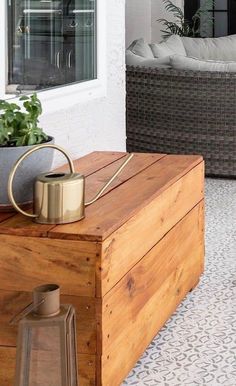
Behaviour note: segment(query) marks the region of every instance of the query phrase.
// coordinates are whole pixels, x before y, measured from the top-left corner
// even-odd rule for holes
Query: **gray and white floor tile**
[[[178,308],[175,313],[152,342],[125,381],[122,386],[132,385],[145,386],[236,386],[236,180],[207,179],[206,186],[206,262],[205,272],[198,287],[191,293],[187,297]]]

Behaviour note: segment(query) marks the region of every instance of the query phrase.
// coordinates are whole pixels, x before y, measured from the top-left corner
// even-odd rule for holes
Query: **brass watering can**
[[[26,216],[41,224],[64,224],[79,221],[85,217],[85,207],[93,203],[98,199],[99,199],[105,190],[114,180],[132,158],[133,154],[129,155],[115,173],[97,194],[89,202],[85,202],[85,176],[75,172],[73,161],[66,151],[62,148],[56,145],[50,144],[36,146],[21,156],[14,166],[9,176],[8,185],[8,192],[9,198],[13,206],[17,211]],[[68,161],[70,168],[70,173],[50,172],[37,176],[34,186],[34,200],[33,204],[34,210],[34,214],[27,213],[19,207],[14,198],[13,189],[13,182],[17,169],[23,160],[34,152],[44,148],[52,148],[57,150],[64,154]]]

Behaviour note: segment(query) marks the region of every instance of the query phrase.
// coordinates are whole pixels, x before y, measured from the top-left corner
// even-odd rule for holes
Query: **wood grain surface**
[[[76,171],[79,171],[86,176],[85,193],[86,201],[89,201],[98,192],[114,173],[124,161],[125,153],[113,153],[105,152],[105,158],[102,157],[102,152],[91,153],[91,159],[89,156],[83,157],[83,162],[78,161],[76,164]],[[54,229],[55,225],[36,224],[30,219],[20,214],[16,214],[5,221],[0,222],[0,234],[8,234],[21,236],[42,237],[47,237],[50,230]],[[135,154],[134,157],[122,172],[105,191],[102,196],[107,195],[112,190],[162,158],[164,157],[164,155],[154,154],[144,154]],[[78,229],[85,220],[76,223]],[[64,238],[61,234],[59,238]],[[52,237],[55,237],[54,232]]]
[[[14,386],[15,362],[16,349],[13,347],[0,347],[0,382],[1,386]],[[88,354],[79,354],[78,356],[79,386],[95,386],[96,382],[95,380],[96,356]]]
[[[97,296],[104,296],[163,236],[182,218],[198,203],[203,199],[204,193],[204,165],[201,163],[180,179],[170,186],[147,205],[115,232],[102,243],[101,263],[97,262],[97,267],[96,272],[97,282],[96,286],[97,292]]]
[[[125,346],[126,336],[126,330],[129,326],[133,328],[133,333],[129,335],[129,342],[131,348],[132,343],[136,338],[136,321],[146,304],[155,294],[159,290],[163,283],[181,264],[187,258],[198,261],[201,257],[202,267],[203,271],[204,243],[203,230],[204,220],[204,214],[203,201],[189,213],[173,228],[136,264],[102,300],[102,341],[99,348],[105,353],[123,342]],[[157,311],[153,308],[153,315]],[[145,342],[145,348],[149,342]],[[130,357],[128,351],[126,357]],[[137,328],[143,327],[139,324]],[[144,321],[146,316],[144,313]]]
[[[0,212],[0,223],[12,217],[13,215],[14,217],[14,213],[8,213]]]
[[[0,289],[6,290],[23,291],[32,291],[33,288],[44,283],[51,283],[55,282],[60,284],[62,294],[84,296],[95,296],[95,265],[97,257],[100,252],[100,246],[95,243],[55,240],[44,238],[21,237],[17,236],[0,235]]]
[[[20,214],[14,213],[0,213],[0,233],[5,234],[10,234],[22,236],[41,237],[47,237],[48,231],[54,227],[54,225],[48,225],[36,224],[30,219]],[[75,171],[88,176],[111,164],[116,161],[125,157],[126,153],[120,152],[94,152],[74,161]],[[58,171],[69,171],[67,163],[61,167],[55,170]],[[30,209],[29,212],[33,212]],[[3,221],[9,219],[9,221]]]
[[[128,154],[124,152],[95,151],[93,152],[88,154],[78,159],[73,161],[76,172],[83,174],[86,176],[88,176],[94,173],[120,159],[126,156]],[[64,165],[56,169],[56,171],[62,171],[69,172],[69,168],[67,164],[64,164]]]
[[[13,386],[17,327],[9,325],[9,320],[30,302],[33,288],[44,283],[58,283],[61,287],[62,303],[74,304],[77,315],[77,325],[79,361],[80,386],[119,386],[132,368],[149,343],[175,310],[188,291],[196,285],[203,270],[204,256],[204,163],[201,156],[188,156],[149,154],[135,154],[133,159],[97,202],[86,208],[86,218],[80,222],[64,225],[39,225],[17,214],[0,213],[0,386]],[[86,176],[86,200],[90,200],[124,161],[126,153],[114,152],[95,152],[75,161],[76,170]],[[66,170],[67,166],[57,169]]]
[[[84,220],[79,222],[70,224],[57,226],[49,232],[49,237],[58,238],[97,241],[103,241],[153,200],[196,166],[202,162],[202,157],[198,156],[174,156],[170,155],[164,157],[155,163],[116,188],[112,190],[109,194],[102,197],[96,202],[86,209],[86,216]]]
[[[78,352],[81,353],[96,354],[96,298],[80,297],[62,295],[61,300],[62,304],[73,304],[76,310],[77,330],[77,344]],[[18,326],[9,324],[10,320],[29,304],[32,300],[32,295],[30,292],[14,291],[6,291],[0,290],[0,346],[16,346],[17,330]]]
[[[140,312],[132,316],[132,320],[124,327],[123,332],[110,348],[101,356],[101,384],[104,386],[110,385],[115,386],[119,386],[120,384],[132,368],[147,346],[176,309],[180,302],[193,287],[201,274],[203,270],[203,256],[201,250],[194,248],[183,260],[173,272],[163,282],[161,286],[145,304]],[[119,312],[122,313],[122,308]]]

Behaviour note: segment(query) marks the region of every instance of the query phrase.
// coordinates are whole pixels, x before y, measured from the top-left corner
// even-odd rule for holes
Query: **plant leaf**
[[[49,138],[38,125],[38,118],[42,113],[42,106],[40,101],[38,98],[36,93],[35,93],[29,97],[27,96],[22,96],[19,101],[24,101],[23,108],[14,103],[10,103],[4,100],[0,100],[0,146],[19,146],[32,145],[36,144],[41,143]]]
[[[158,19],[157,21],[163,24],[166,30],[162,30],[164,38],[168,37],[174,34],[181,36],[196,37],[202,35],[203,37],[207,36],[207,32],[210,26],[213,22],[213,18],[209,10],[213,8],[214,0],[206,0],[197,11],[194,15],[191,21],[185,19],[184,14],[181,8],[177,6],[170,0],[162,0],[165,6],[165,9],[169,12],[175,17],[176,21],[169,21],[166,19]]]

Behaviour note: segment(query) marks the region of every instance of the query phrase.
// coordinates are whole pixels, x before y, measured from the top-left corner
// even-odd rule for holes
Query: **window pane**
[[[200,0],[200,6],[206,8],[210,10],[212,10],[213,7],[209,4],[211,3],[206,2],[206,0]],[[213,1],[212,4],[213,6]]]
[[[228,13],[226,12],[216,12],[214,18],[215,16],[215,37],[225,36],[228,35]]]
[[[97,74],[96,67],[96,0],[12,0],[9,10],[9,84],[12,86],[7,89],[13,92],[17,90],[35,90],[94,79],[95,79]]]
[[[213,12],[209,12],[208,14],[203,14],[201,17],[200,29],[200,33],[201,37],[213,37],[214,31],[214,24],[213,19],[210,23],[209,18],[209,14],[211,18],[212,16],[213,18]]]
[[[227,10],[228,8],[228,0],[215,0],[215,9],[218,10]]]

